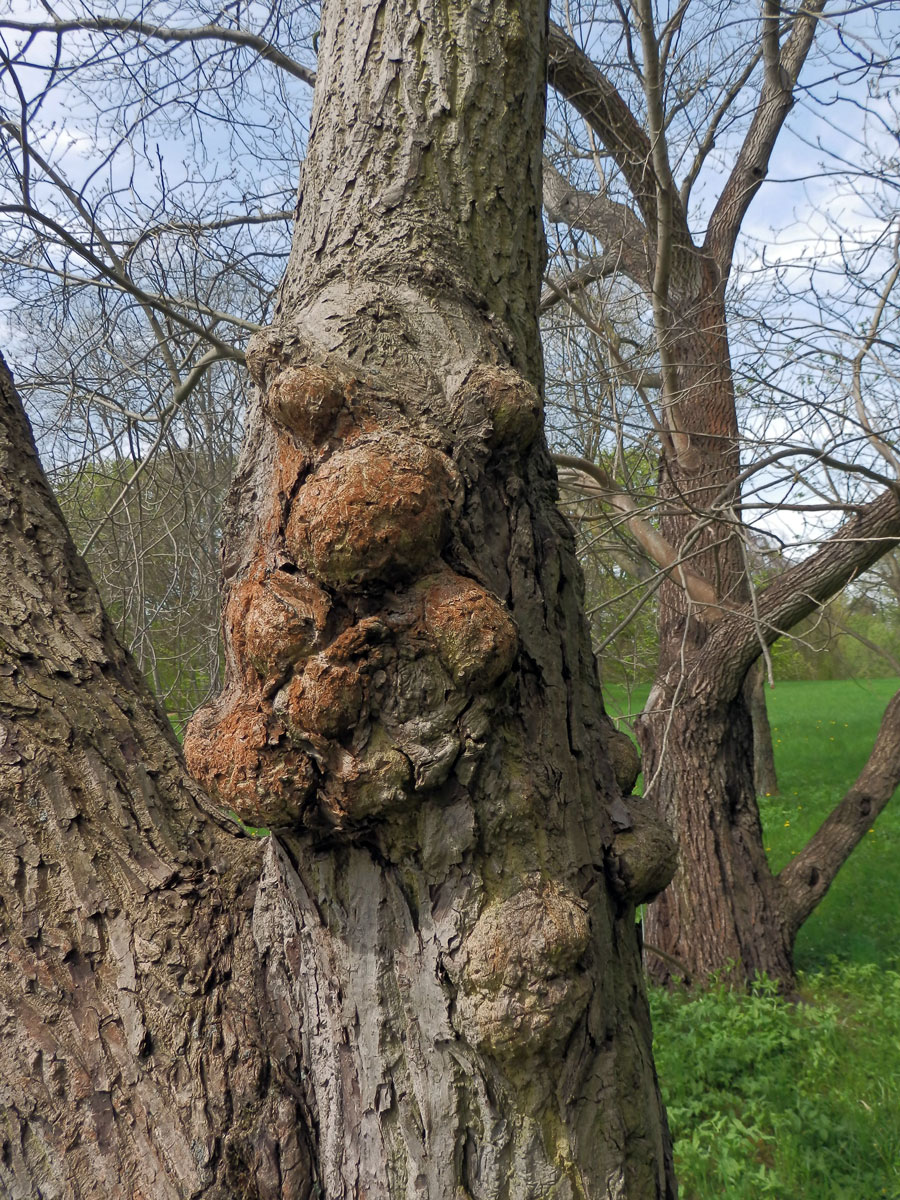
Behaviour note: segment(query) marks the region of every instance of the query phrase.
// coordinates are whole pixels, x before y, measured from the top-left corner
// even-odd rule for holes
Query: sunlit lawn
[[[900,680],[880,680],[779,683],[769,694],[768,701],[780,788],[779,796],[760,799],[770,861],[777,870],[803,845],[857,776],[867,758],[887,702],[900,685]],[[895,797],[840,872],[832,888],[801,931],[796,948],[799,967],[817,966],[831,954],[857,962],[888,963],[900,955],[900,897],[896,886],[900,870],[900,805]]]
[[[682,1200],[754,1200],[757,1196],[780,1200],[900,1200],[900,869],[900,799],[897,795],[846,864],[828,895],[801,931],[796,950],[803,1004],[793,1006],[765,988],[751,998],[736,994],[723,984],[702,995],[654,992],[652,1000],[658,1066],[675,1139]],[[780,683],[767,694],[781,794],[760,799],[767,848],[774,870],[796,853],[857,776],[869,752],[885,706],[900,680]],[[627,698],[617,689],[605,689],[610,712],[636,711],[646,696],[646,688]]]

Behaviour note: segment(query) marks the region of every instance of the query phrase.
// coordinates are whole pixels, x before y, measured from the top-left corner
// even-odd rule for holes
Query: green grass
[[[873,1200],[900,1195],[900,974],[877,966],[834,962],[802,979],[803,1004],[789,1004],[764,984],[751,996],[730,991],[725,980],[697,997],[654,989],[651,998],[656,1038],[656,1059],[674,1139],[681,1200],[757,1200]]]
[[[725,978],[703,993],[651,991],[657,1063],[673,1133],[682,1200],[812,1200],[900,1200],[900,891],[900,795],[874,823],[799,936],[797,947],[801,1004],[783,1001],[764,980],[753,996],[731,991]],[[783,682],[767,693],[781,794],[760,799],[767,851],[776,871],[797,852],[857,776],[871,748],[885,704],[897,688],[898,680]],[[604,689],[613,714],[637,710],[646,698],[646,687],[627,697],[615,689]]]
[[[806,841],[856,778],[868,756],[885,707],[900,681],[883,680],[780,683],[767,695],[780,788],[778,797],[760,798],[766,845],[773,868],[777,871]],[[814,969],[833,955],[849,961],[888,964],[900,953],[900,905],[895,882],[900,872],[900,805],[895,797],[842,869],[829,892],[801,930],[796,947],[797,966]]]

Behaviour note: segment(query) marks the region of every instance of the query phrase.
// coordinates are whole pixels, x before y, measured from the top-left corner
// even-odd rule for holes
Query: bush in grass
[[[802,979],[803,1002],[795,1005],[781,998],[772,984],[762,979],[749,996],[732,990],[722,977],[703,993],[653,991],[651,999],[656,1033],[656,1057],[675,1143],[682,1200],[777,1198],[783,1200],[873,1200],[900,1195],[900,974],[870,965],[832,964],[827,971]]]

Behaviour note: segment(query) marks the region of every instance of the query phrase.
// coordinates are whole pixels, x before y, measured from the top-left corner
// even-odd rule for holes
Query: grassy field
[[[849,859],[828,895],[801,931],[797,947],[802,1003],[789,1005],[764,984],[751,997],[732,993],[724,979],[701,996],[655,991],[652,996],[658,1068],[674,1134],[682,1200],[755,1200],[758,1196],[786,1200],[900,1200],[900,874],[900,794]],[[780,683],[768,696],[781,794],[760,799],[769,859],[777,870],[796,852],[856,777],[868,754],[885,705],[900,680]],[[612,713],[630,707],[622,693],[607,696]],[[641,692],[631,697],[632,711],[645,699]]]

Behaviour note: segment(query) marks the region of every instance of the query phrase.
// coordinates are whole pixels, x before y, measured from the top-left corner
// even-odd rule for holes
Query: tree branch
[[[625,516],[625,523],[637,542],[653,561],[684,589],[691,600],[706,607],[705,616],[717,620],[724,615],[714,588],[703,577],[684,566],[675,548],[640,515],[640,507],[632,497],[618,488],[606,471],[597,464],[577,456],[555,454],[552,459],[557,466],[576,471],[589,477],[589,481],[578,485],[582,491],[595,494]]]
[[[316,73],[284,53],[264,38],[249,31],[210,25],[191,28],[181,28],[157,26],[134,19],[109,17],[35,22],[8,20],[0,21],[0,29],[36,34],[46,32],[58,35],[78,31],[109,33],[121,33],[168,42],[185,43],[205,41],[217,41],[253,50],[259,57],[312,87],[315,83]]]
[[[572,294],[582,291],[592,283],[615,276],[620,268],[616,254],[601,254],[590,258],[579,267],[560,278],[548,281],[548,285],[542,293],[539,309],[540,313],[544,314]]]
[[[656,196],[656,245],[651,290],[653,314],[662,380],[660,403],[678,459],[686,467],[696,466],[697,457],[689,436],[682,432],[686,425],[680,413],[682,391],[672,346],[669,292],[675,242],[679,233],[683,234],[684,216],[672,176],[665,133],[662,68],[653,23],[653,6],[650,0],[635,0],[643,53],[643,82],[647,108]],[[676,231],[676,219],[681,223]]]
[[[650,140],[613,84],[561,27],[551,21],[549,33],[549,82],[580,114],[601,140],[621,170],[648,228],[656,228],[656,185],[653,173]]]
[[[765,70],[758,105],[734,166],[711,216],[703,249],[713,256],[724,276],[728,275],[735,243],[744,215],[766,176],[770,157],[778,136],[793,105],[793,91],[812,44],[819,16],[826,0],[809,0],[793,19],[790,35],[782,48],[778,47],[778,28],[781,6],[773,2],[765,5],[761,41]]]
[[[887,705],[872,752],[857,780],[802,850],[781,871],[778,878],[791,905],[794,928],[799,929],[827,891],[840,868],[890,800],[900,782],[900,691]]]
[[[644,389],[643,372],[635,372],[621,356],[613,336],[614,332],[606,329],[596,322],[570,294],[564,294],[560,292],[559,295],[579,318],[588,329],[599,337],[607,348],[626,382],[635,389],[660,440],[661,445],[666,452],[672,452],[672,446],[668,432],[659,419]],[[646,386],[658,386],[660,381],[652,374]],[[553,280],[547,279],[548,288],[552,291],[558,291]]]
[[[605,249],[604,258],[644,289],[649,287],[650,266],[647,231],[642,222],[627,205],[614,201],[603,195],[581,191],[574,186],[545,158],[543,182],[543,204],[549,220],[585,232],[598,239]]]
[[[100,532],[119,508],[147,467],[153,460],[180,408],[210,367],[225,357],[218,351],[212,348],[201,358],[175,389],[173,397],[163,418],[156,438],[153,443],[104,515],[96,524],[81,553],[86,556]]]
[[[900,230],[895,236],[893,246],[895,265],[889,274],[870,324],[870,328],[863,345],[854,359],[852,366],[852,390],[857,416],[871,444],[900,478],[900,463],[892,448],[872,426],[864,400],[862,385],[862,366],[877,336],[879,326],[889,298],[900,274],[900,254],[897,249],[900,242]]]
[[[96,269],[107,279],[122,291],[133,296],[142,306],[149,306],[164,314],[181,326],[209,342],[224,356],[242,363],[243,355],[239,349],[216,337],[211,331],[185,315],[164,298],[147,292],[134,283],[128,276],[117,271],[92,252],[58,223],[35,209],[22,205],[5,205],[0,208],[0,212],[19,213],[53,231],[61,242]],[[253,332],[259,329],[258,325],[234,316],[211,309],[195,301],[183,301],[216,321],[224,321]]]
[[[715,140],[723,119],[758,65],[761,57],[761,51],[757,51],[750,59],[713,113],[693,160],[680,186],[679,193],[682,206],[686,211],[693,186],[708,156],[715,147]]]
[[[702,675],[716,680],[717,688],[725,678],[735,689],[739,688],[748,668],[760,653],[760,633],[771,644],[889,551],[900,544],[900,499],[896,490],[890,488],[846,522],[814,554],[781,574],[757,596],[757,615],[747,606],[720,622],[702,650],[701,657],[709,662]]]

